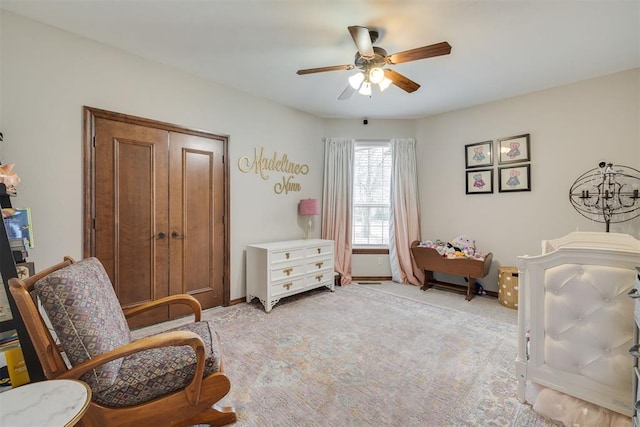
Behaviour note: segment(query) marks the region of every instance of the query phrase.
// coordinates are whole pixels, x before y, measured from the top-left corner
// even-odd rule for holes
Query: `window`
[[[354,161],[352,233],[353,246],[389,246],[390,193],[391,167],[391,142],[378,142],[356,141],[354,149]]]

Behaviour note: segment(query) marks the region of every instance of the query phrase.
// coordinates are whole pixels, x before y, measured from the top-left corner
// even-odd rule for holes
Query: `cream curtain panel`
[[[417,168],[415,152],[415,140],[411,138],[397,138],[391,140],[392,152],[391,191],[391,211],[389,237],[389,251],[392,281],[402,283],[410,283],[416,285],[422,285],[424,278],[424,273],[414,262],[410,252],[410,244],[415,240],[420,240],[420,216],[417,177]]]
[[[351,226],[352,220],[353,182],[354,138],[328,137],[325,140],[325,150],[322,223],[322,239],[335,240],[335,270],[341,274],[341,285],[346,285],[352,282],[351,267],[352,245],[352,231]]]

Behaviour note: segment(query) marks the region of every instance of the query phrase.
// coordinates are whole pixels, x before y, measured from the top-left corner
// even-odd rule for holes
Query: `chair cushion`
[[[130,342],[130,331],[116,295],[106,271],[98,259],[91,257],[83,260],[54,272],[40,280],[34,286],[36,291],[70,362],[74,366],[101,354],[105,353]],[[115,380],[122,363],[122,358],[96,368],[84,375],[82,379],[89,384],[94,392],[110,387]]]
[[[122,407],[140,404],[184,388],[193,378],[196,367],[196,354],[190,346],[173,346],[147,350],[133,354],[124,358],[117,377],[112,386],[106,389],[93,393],[92,400],[99,404],[110,407]],[[205,362],[204,377],[220,371],[220,364],[221,360],[217,336],[208,322],[196,322],[170,330],[174,331],[191,331],[197,334],[203,339],[205,346]]]

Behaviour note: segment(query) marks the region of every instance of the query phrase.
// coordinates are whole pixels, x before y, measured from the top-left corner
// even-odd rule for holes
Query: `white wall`
[[[343,136],[358,139],[388,139],[397,137],[416,138],[416,120],[398,120],[376,119],[367,119],[369,124],[363,125],[363,119],[354,120],[352,119],[324,119],[324,125],[325,129],[324,131],[326,136],[335,137]]]
[[[573,231],[604,231],[604,225],[588,220],[575,211],[569,201],[569,188],[580,174],[595,167],[603,160],[640,169],[640,69],[621,73],[419,120],[417,126],[417,153],[419,168],[422,238],[432,240],[436,239],[449,240],[460,234],[466,234],[474,238],[479,249],[495,254],[491,274],[480,282],[488,289],[497,290],[497,266],[515,266],[517,255],[540,254],[540,240],[556,238]],[[493,194],[465,195],[465,178],[464,145],[526,133],[531,134],[531,192],[499,193],[497,183]],[[640,239],[640,219],[612,225],[610,231],[628,233]],[[494,162],[494,175],[498,166]]]
[[[203,80],[185,73],[123,52],[4,11],[0,18],[1,62],[1,129],[5,136],[0,160],[4,163],[16,163],[16,169],[22,180],[13,206],[32,208],[36,248],[31,249],[29,258],[39,269],[52,264],[67,254],[80,259],[82,251],[82,106],[89,106],[177,124],[229,136],[231,207],[231,299],[245,296],[244,271],[244,250],[249,243],[301,238],[305,230],[296,213],[299,199],[310,197],[321,198],[323,166],[323,123],[321,119]],[[286,153],[290,160],[310,165],[310,174],[294,178],[303,187],[300,193],[274,194],[273,185],[282,175],[273,174],[273,179],[265,181],[256,175],[240,173],[237,165],[239,157],[252,155],[254,147],[262,147],[271,155],[275,150],[281,155]],[[311,237],[320,237],[316,226]]]

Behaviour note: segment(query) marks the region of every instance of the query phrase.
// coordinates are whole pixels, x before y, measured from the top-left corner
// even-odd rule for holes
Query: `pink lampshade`
[[[318,200],[309,198],[310,199],[304,199],[299,202],[299,215],[320,215]]]

